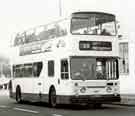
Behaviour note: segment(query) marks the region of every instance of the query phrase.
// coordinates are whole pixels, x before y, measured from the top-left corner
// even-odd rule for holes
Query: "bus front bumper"
[[[57,102],[60,104],[83,104],[98,103],[107,103],[120,102],[121,98],[120,99],[120,95],[89,95],[83,96],[85,95],[81,95],[77,96],[57,96]]]

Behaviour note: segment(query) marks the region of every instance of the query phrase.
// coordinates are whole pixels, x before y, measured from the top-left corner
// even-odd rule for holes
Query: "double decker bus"
[[[14,47],[15,55],[12,60],[12,72],[13,78],[10,82],[10,97],[15,99],[19,103],[25,100],[34,102],[38,101],[45,102],[49,103],[51,107],[56,107],[57,104],[88,104],[101,105],[102,103],[106,103],[119,102],[120,100],[119,84],[118,59],[118,54],[117,33],[115,15],[107,13],[99,12],[76,12],[72,13],[70,17],[61,19],[57,21],[25,31],[17,34],[14,40]]]

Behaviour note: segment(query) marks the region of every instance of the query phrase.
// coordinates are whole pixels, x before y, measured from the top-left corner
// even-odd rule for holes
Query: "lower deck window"
[[[33,64],[33,73],[34,77],[39,77],[40,74],[43,66],[42,62],[37,62]]]
[[[48,75],[49,77],[53,77],[54,75],[54,61],[48,61]]]
[[[42,70],[43,65],[42,62],[37,62],[33,63],[26,64],[14,65],[13,68],[13,76],[16,77],[39,77]]]

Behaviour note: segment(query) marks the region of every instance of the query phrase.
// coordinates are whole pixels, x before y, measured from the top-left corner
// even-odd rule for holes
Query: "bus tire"
[[[101,108],[102,106],[102,104],[100,103],[95,103],[94,106],[94,108]]]
[[[54,87],[51,87],[49,94],[49,105],[54,108],[54,106],[55,108],[57,104],[56,97],[57,99],[56,92],[56,91]]]
[[[19,86],[16,88],[16,99],[17,103],[22,103],[21,90]]]

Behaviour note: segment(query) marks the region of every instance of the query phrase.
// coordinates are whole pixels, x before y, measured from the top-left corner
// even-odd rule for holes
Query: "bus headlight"
[[[86,88],[84,87],[83,86],[80,90],[81,93],[85,93],[86,92]]]
[[[112,92],[112,88],[111,87],[107,87],[106,90],[108,93]]]

